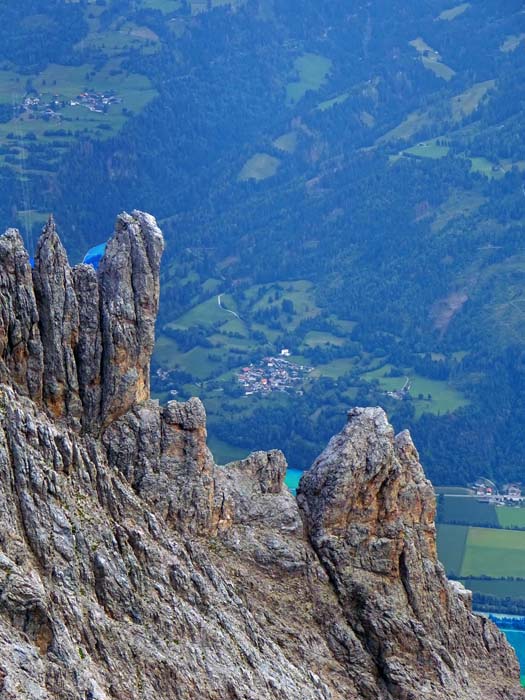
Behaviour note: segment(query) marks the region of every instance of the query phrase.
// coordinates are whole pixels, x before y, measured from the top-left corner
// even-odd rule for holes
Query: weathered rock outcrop
[[[39,319],[32,282],[32,276],[29,258],[19,232],[10,228],[0,239],[0,373],[2,381],[15,384],[21,394],[29,396],[39,403],[42,396],[43,364],[43,355],[38,324]]]
[[[71,270],[52,217],[45,227],[37,246],[33,272],[19,232],[11,228],[0,239],[0,337],[1,377],[47,410],[51,417],[63,420],[73,427],[95,434],[136,405],[149,399],[149,369],[159,297],[159,269],[164,241],[155,221],[150,215],[135,211],[118,217],[115,230],[97,274],[91,266],[81,264]]]
[[[225,467],[216,466],[207,447],[205,409],[197,399],[161,407],[149,397],[149,365],[159,293],[159,266],[163,240],[152,216],[136,212],[121,215],[98,272],[83,264],[71,270],[51,220],[37,249],[33,274],[19,234],[11,229],[0,240],[0,700],[274,700],[482,700],[523,698],[515,655],[493,624],[472,614],[469,593],[448,582],[435,556],[434,496],[407,433],[396,437],[380,409],[354,409],[343,432],[334,438],[301,483],[297,501],[283,484],[287,464],[279,451],[257,453]]]
[[[382,409],[357,409],[350,411],[347,426],[330,443],[301,481],[298,500],[305,513],[310,539],[337,592],[344,616],[376,662],[378,687],[385,693],[410,700],[439,697],[446,687],[446,698],[463,698],[467,687],[469,698],[485,698],[494,674],[490,659],[498,658],[501,679],[516,673],[516,663],[501,635],[483,618],[471,615],[471,594],[459,584],[448,582],[436,555],[435,499],[431,483],[426,480],[408,431],[395,436]],[[479,688],[472,687],[471,678],[478,679]]]
[[[72,422],[78,422],[81,416],[82,408],[80,400],[75,354],[79,333],[79,317],[78,304],[73,281],[73,275],[68,263],[66,252],[61,243],[57,234],[54,221],[50,219],[39,240],[36,252],[33,273],[33,282],[38,311],[40,334],[42,344],[44,364],[43,369],[43,401],[53,417],[67,419]]]
[[[118,218],[115,234],[109,242],[99,268],[101,323],[103,350],[102,379],[102,425],[105,426],[135,405],[148,399],[150,391],[149,371],[159,299],[159,267],[164,244],[161,232],[150,215],[135,211],[131,216],[124,214]]]

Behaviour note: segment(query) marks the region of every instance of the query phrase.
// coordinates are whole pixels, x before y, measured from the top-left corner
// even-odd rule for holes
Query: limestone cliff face
[[[51,220],[39,241],[33,272],[18,232],[11,230],[0,238],[0,700],[202,700],[376,700],[483,700],[523,698],[515,656],[495,626],[471,613],[470,594],[447,581],[435,551],[434,498],[408,434],[395,435],[380,409],[353,409],[345,427],[302,480],[297,501],[283,484],[287,464],[279,451],[259,452],[226,467],[216,466],[207,447],[205,411],[198,399],[161,407],[149,398],[149,366],[158,301],[162,237],[153,217],[137,212],[121,215],[98,272],[83,264],[71,270]]]

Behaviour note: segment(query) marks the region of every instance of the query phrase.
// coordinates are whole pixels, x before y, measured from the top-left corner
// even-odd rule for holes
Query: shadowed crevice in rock
[[[100,325],[100,299],[97,273],[91,265],[81,264],[73,268],[73,277],[76,297],[78,301],[79,323],[79,335],[77,344],[75,348],[75,357],[78,375],[79,392],[83,407],[82,424],[87,432],[96,433],[100,423],[102,395],[102,368],[103,352],[102,337]]]

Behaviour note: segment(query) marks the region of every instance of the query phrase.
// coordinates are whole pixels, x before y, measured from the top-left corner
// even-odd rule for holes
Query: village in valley
[[[525,501],[525,496],[522,495],[522,488],[520,483],[511,483],[503,485],[500,493],[495,483],[488,479],[482,477],[475,482],[474,489],[477,500],[495,505],[523,505]]]
[[[46,120],[52,119],[60,121],[62,117],[60,111],[68,107],[82,107],[96,113],[102,113],[106,112],[110,105],[122,103],[122,99],[116,95],[113,90],[99,92],[94,90],[85,90],[73,99],[69,100],[62,99],[59,95],[55,95],[50,99],[46,99],[37,93],[33,92],[27,95],[17,110],[19,115],[26,115],[32,118],[40,118]]]
[[[262,394],[268,394],[272,392],[294,392],[300,395],[303,393],[301,387],[302,382],[307,375],[313,371],[312,367],[294,363],[289,359],[291,352],[287,349],[283,349],[278,357],[266,357],[258,363],[243,367],[238,376],[238,380],[244,389],[245,395]]]

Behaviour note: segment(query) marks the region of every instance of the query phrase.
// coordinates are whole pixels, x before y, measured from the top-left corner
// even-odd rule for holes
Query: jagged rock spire
[[[149,364],[154,341],[154,330],[159,298],[159,268],[164,241],[153,217],[135,210],[131,215],[125,213],[118,216],[115,233],[108,244],[98,272],[85,265],[70,269],[65,250],[60,241],[53,216],[47,223],[38,242],[32,276],[28,257],[19,233],[11,228],[0,239],[0,339],[1,377],[5,382],[13,383],[20,392],[43,404],[53,417],[65,420],[73,427],[84,429],[95,434],[133,406],[149,398]]]
[[[459,584],[449,583],[436,557],[433,495],[408,432],[396,436],[381,409],[353,409],[347,424],[301,481],[298,503],[283,484],[287,464],[281,452],[258,453],[224,468],[216,466],[206,444],[206,412],[198,398],[162,407],[149,399],[149,365],[159,293],[159,267],[163,241],[153,218],[139,212],[121,215],[98,272],[83,264],[71,270],[51,219],[45,228],[36,253],[34,280],[20,234],[10,229],[0,240],[0,627],[0,697],[65,700],[69,698],[163,700],[284,700],[523,700],[516,659],[502,635],[489,620],[472,615],[470,594]]]
[[[67,255],[57,233],[54,219],[50,217],[37,244],[33,273],[33,281],[39,316],[39,324],[44,360],[43,389],[43,399],[46,406],[54,417],[67,418],[71,421],[80,421],[82,409],[79,393],[75,352],[79,334],[79,319],[78,304],[75,292],[72,272],[68,262]]]
[[[20,392],[38,402],[42,398],[43,353],[38,322],[38,311],[33,288],[30,262],[20,233],[15,229],[8,229],[4,235],[0,237],[0,376],[3,382],[15,384]]]
[[[98,270],[103,351],[102,378],[102,424],[106,425],[124,413],[136,403],[141,403],[150,397],[150,360],[154,344],[154,332],[159,300],[159,267],[164,244],[162,235],[153,217],[135,210],[132,215],[122,214],[118,217],[114,236],[109,242]]]
[[[411,699],[509,697],[513,695],[485,695],[471,687],[463,692],[462,686],[469,677],[478,679],[479,687],[505,682],[505,678],[518,675],[517,662],[502,635],[482,618],[471,614],[471,594],[458,583],[448,581],[436,554],[435,497],[431,483],[426,479],[410,435],[405,431],[396,436],[383,410],[379,408],[355,408],[349,412],[348,421],[341,433],[335,436],[300,482],[298,497],[311,541],[337,593],[344,616],[369,654],[375,667],[376,683],[383,697]],[[501,676],[492,677],[496,667]]]

